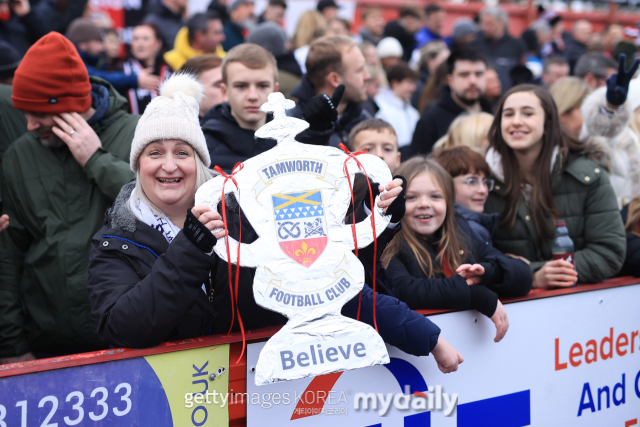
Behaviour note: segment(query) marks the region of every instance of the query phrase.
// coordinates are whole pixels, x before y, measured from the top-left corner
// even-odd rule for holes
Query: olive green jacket
[[[26,133],[10,146],[3,157],[2,188],[5,212],[10,215],[10,227],[0,234],[0,357],[13,357],[33,350],[56,354],[81,352],[106,347],[98,338],[95,322],[90,313],[87,285],[90,244],[93,234],[102,227],[106,210],[111,206],[122,186],[134,178],[129,165],[130,149],[138,117],[128,114],[127,100],[117,93],[110,84],[103,80],[91,77],[91,83],[106,86],[109,92],[109,103],[106,113],[92,127],[100,138],[102,146],[88,161],[83,169],[76,161],[66,145],[60,148],[47,148],[40,143],[35,133]]]
[[[626,244],[625,231],[618,208],[616,195],[605,170],[596,163],[576,153],[571,154],[568,161],[560,152],[556,158],[552,174],[552,190],[555,206],[561,218],[565,219],[569,233],[575,245],[575,263],[579,282],[596,283],[614,276],[622,267],[626,252]],[[530,206],[522,199],[519,207],[515,224],[511,230],[504,229],[498,222],[493,235],[494,246],[503,252],[521,256],[531,261],[530,266],[534,273],[552,258],[551,246],[552,240],[544,241],[541,247],[537,245],[538,233],[535,227]],[[504,183],[498,180],[485,205],[485,213],[502,213],[504,205]],[[549,216],[548,223],[553,230],[555,220]]]

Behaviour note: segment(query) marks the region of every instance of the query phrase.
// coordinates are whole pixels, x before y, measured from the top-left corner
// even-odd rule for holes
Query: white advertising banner
[[[256,387],[253,372],[264,343],[249,344],[247,360],[247,426],[273,425],[350,427],[369,426],[390,427],[394,426],[475,427],[565,426],[626,427],[640,424],[640,284],[509,304],[505,305],[509,317],[510,329],[501,343],[494,343],[495,327],[489,319],[474,311],[450,313],[428,317],[442,329],[442,334],[466,359],[457,372],[445,375],[439,371],[433,357],[414,357],[389,346],[390,364]],[[341,349],[343,357],[349,355],[348,342]],[[310,359],[320,358],[319,354],[309,355]],[[350,358],[355,355],[353,343]]]

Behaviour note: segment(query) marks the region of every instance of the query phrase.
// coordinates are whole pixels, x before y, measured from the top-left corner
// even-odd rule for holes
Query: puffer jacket
[[[606,86],[594,91],[586,98],[581,107],[584,123],[581,135],[582,139],[589,137],[599,137],[606,142],[610,158],[610,177],[611,183],[616,193],[619,208],[627,204],[635,197],[640,194],[640,140],[628,125],[632,115],[631,100],[627,101],[622,107],[620,111],[614,114],[607,113],[603,107],[606,95]]]
[[[66,145],[58,148],[44,147],[33,132],[26,133],[12,144],[3,157],[2,193],[5,211],[11,218],[10,228],[0,233],[0,357],[19,356],[31,350],[57,354],[89,351],[105,347],[98,338],[95,324],[90,312],[87,290],[87,269],[92,236],[102,225],[104,213],[112,204],[122,186],[134,177],[129,164],[131,143],[139,117],[128,114],[128,102],[107,82],[91,77],[94,113],[88,122],[99,137],[102,145],[81,168]]]
[[[554,160],[552,172],[552,190],[555,206],[561,218],[565,219],[569,233],[575,247],[575,263],[579,282],[596,283],[614,276],[621,268],[625,257],[626,245],[624,228],[619,212],[616,196],[608,176],[603,167],[588,158],[582,153],[572,152],[567,159],[560,151]],[[530,206],[523,199],[519,207],[515,224],[511,230],[507,230],[498,223],[493,235],[493,245],[503,252],[521,256],[529,260],[531,270],[535,273],[547,262],[552,259],[551,245],[552,239],[543,242],[542,246],[537,245],[538,233],[535,227]],[[490,193],[485,206],[485,213],[496,213],[501,214],[504,208],[504,180],[500,156],[491,148],[487,153],[487,160],[497,184]],[[554,227],[553,219],[549,218],[549,226]]]
[[[478,239],[465,219],[456,214],[459,234],[465,245],[464,263],[481,264],[485,269],[485,273],[480,284],[469,286],[459,273],[447,278],[441,274],[435,274],[432,279],[425,276],[408,245],[404,244],[399,252],[391,261],[385,271],[386,285],[392,287],[391,293],[414,309],[475,309],[488,317],[495,313],[498,298],[523,296],[529,293],[532,283],[532,274],[525,262],[505,255],[497,250],[488,242]],[[437,253],[432,245],[424,244],[430,254],[432,262],[435,266]]]
[[[92,242],[88,286],[91,308],[101,339],[115,346],[142,347],[155,345],[165,340],[181,339],[216,333],[226,333],[230,325],[230,307],[227,265],[216,256],[210,257],[195,247],[181,231],[169,245],[161,233],[138,220],[127,207],[129,197],[135,186],[133,182],[124,186],[112,208],[107,211],[103,228],[94,235]],[[429,320],[394,298],[379,293],[376,297],[377,322],[381,337],[388,343],[414,355],[428,355],[435,346],[441,330]],[[241,268],[239,283],[239,307],[245,329],[283,324],[287,321],[282,315],[263,309],[256,304],[252,292],[254,269]],[[361,321],[373,325],[373,291],[365,284],[362,292]],[[229,235],[238,237],[238,214],[233,212],[234,200],[228,200]],[[258,237],[244,215],[242,221],[242,242],[246,243]],[[355,319],[358,309],[358,296],[343,306],[342,314]]]

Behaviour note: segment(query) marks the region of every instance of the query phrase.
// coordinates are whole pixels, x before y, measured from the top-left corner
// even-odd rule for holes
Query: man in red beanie
[[[106,81],[88,76],[87,71],[73,44],[59,33],[51,32],[36,43],[28,50],[14,75],[12,100],[14,107],[24,113],[29,131],[16,140],[5,153],[2,160],[1,190],[5,212],[10,218],[10,226],[0,234],[0,363],[94,350],[105,347],[98,338],[95,323],[90,312],[86,285],[91,236],[103,225],[104,212],[111,206],[121,187],[135,177],[129,167],[130,148],[138,118],[127,113],[127,101]]]

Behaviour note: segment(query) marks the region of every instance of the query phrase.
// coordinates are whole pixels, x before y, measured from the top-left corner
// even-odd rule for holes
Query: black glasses
[[[456,180],[459,182],[463,182],[467,185],[470,190],[475,191],[479,189],[481,184],[487,187],[488,191],[492,191],[495,184],[495,180],[491,179],[485,178],[481,180],[476,177],[469,177],[467,178],[461,178]]]

